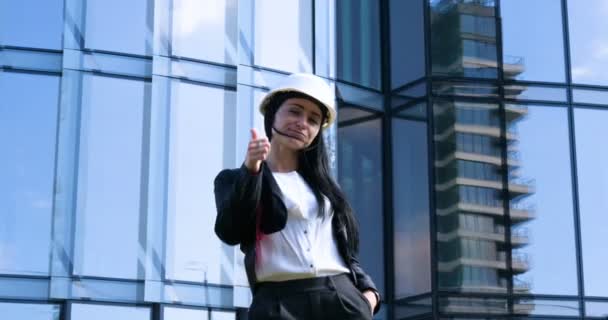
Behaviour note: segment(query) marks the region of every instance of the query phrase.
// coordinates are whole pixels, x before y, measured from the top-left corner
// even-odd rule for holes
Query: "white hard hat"
[[[330,126],[336,118],[335,97],[334,92],[328,83],[320,77],[312,74],[300,73],[295,73],[285,78],[274,88],[266,94],[259,107],[260,112],[264,115],[268,106],[272,99],[277,93],[290,92],[298,92],[304,94],[313,98],[322,104],[327,110],[327,118],[322,126],[324,128]]]

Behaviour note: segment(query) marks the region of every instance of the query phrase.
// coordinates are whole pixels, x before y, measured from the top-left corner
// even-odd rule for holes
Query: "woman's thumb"
[[[258,134],[256,129],[255,128],[251,128],[250,130],[251,134],[251,139],[254,140],[258,139]]]

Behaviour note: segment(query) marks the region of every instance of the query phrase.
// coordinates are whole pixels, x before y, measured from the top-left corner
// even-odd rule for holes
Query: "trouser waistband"
[[[311,278],[271,282],[272,281],[258,283],[256,286],[258,293],[264,292],[269,293],[275,293],[280,294],[281,292],[286,293],[294,293],[326,289],[335,289],[336,285],[351,281],[349,274],[345,273],[335,275]]]

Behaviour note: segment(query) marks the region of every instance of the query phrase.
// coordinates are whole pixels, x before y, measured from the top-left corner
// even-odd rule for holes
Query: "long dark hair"
[[[300,151],[298,158],[298,172],[308,184],[312,191],[317,201],[319,209],[319,216],[324,217],[328,214],[325,209],[325,201],[323,196],[327,197],[331,204],[337,219],[345,226],[347,234],[347,239],[348,245],[353,252],[358,252],[359,242],[359,232],[358,223],[353,211],[341,189],[332,177],[330,173],[328,157],[323,136],[323,129],[321,128],[314,140],[308,147]],[[327,118],[327,109],[317,100],[307,95],[297,92],[283,92],[275,95],[269,103],[264,119],[265,133],[270,141],[272,138],[272,128],[274,124],[275,115],[278,109],[287,99],[294,98],[300,98],[307,99],[314,102],[323,112],[322,124]]]

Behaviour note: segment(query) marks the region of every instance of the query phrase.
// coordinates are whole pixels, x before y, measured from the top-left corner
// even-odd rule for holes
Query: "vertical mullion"
[[[312,15],[311,19],[312,43],[312,74],[316,74],[316,17],[315,6],[316,2],[315,0],[311,0],[311,9]]]
[[[570,49],[569,32],[568,13],[567,0],[561,0],[562,10],[562,18],[563,40],[565,67],[567,86],[568,118],[569,129],[570,151],[571,173],[574,215],[575,240],[577,267],[578,293],[578,298],[580,311],[580,315],[584,318],[586,313],[584,299],[585,292],[584,289],[584,274],[582,256],[582,245],[580,209],[578,190],[578,182],[576,148],[575,132],[574,111],[572,97],[572,79],[571,70]]]
[[[394,309],[395,274],[394,261],[394,224],[393,186],[392,135],[392,116],[390,92],[391,84],[390,51],[390,19],[389,0],[384,0],[380,2],[380,17],[381,57],[381,87],[384,98],[383,104],[384,110],[381,123],[382,127],[381,139],[382,143],[383,185],[383,219],[384,263],[385,299],[387,310],[386,314],[388,319],[393,319],[395,314]]]
[[[431,302],[433,319],[439,319],[439,301],[437,252],[436,232],[437,228],[436,209],[435,178],[435,164],[434,119],[432,91],[433,80],[432,75],[431,43],[430,0],[418,0],[423,2],[423,9],[424,15],[423,20],[425,67],[424,81],[426,84],[426,99],[427,103],[426,107],[427,127],[427,149],[428,173],[429,181],[428,179],[429,209],[429,232],[431,259]]]

